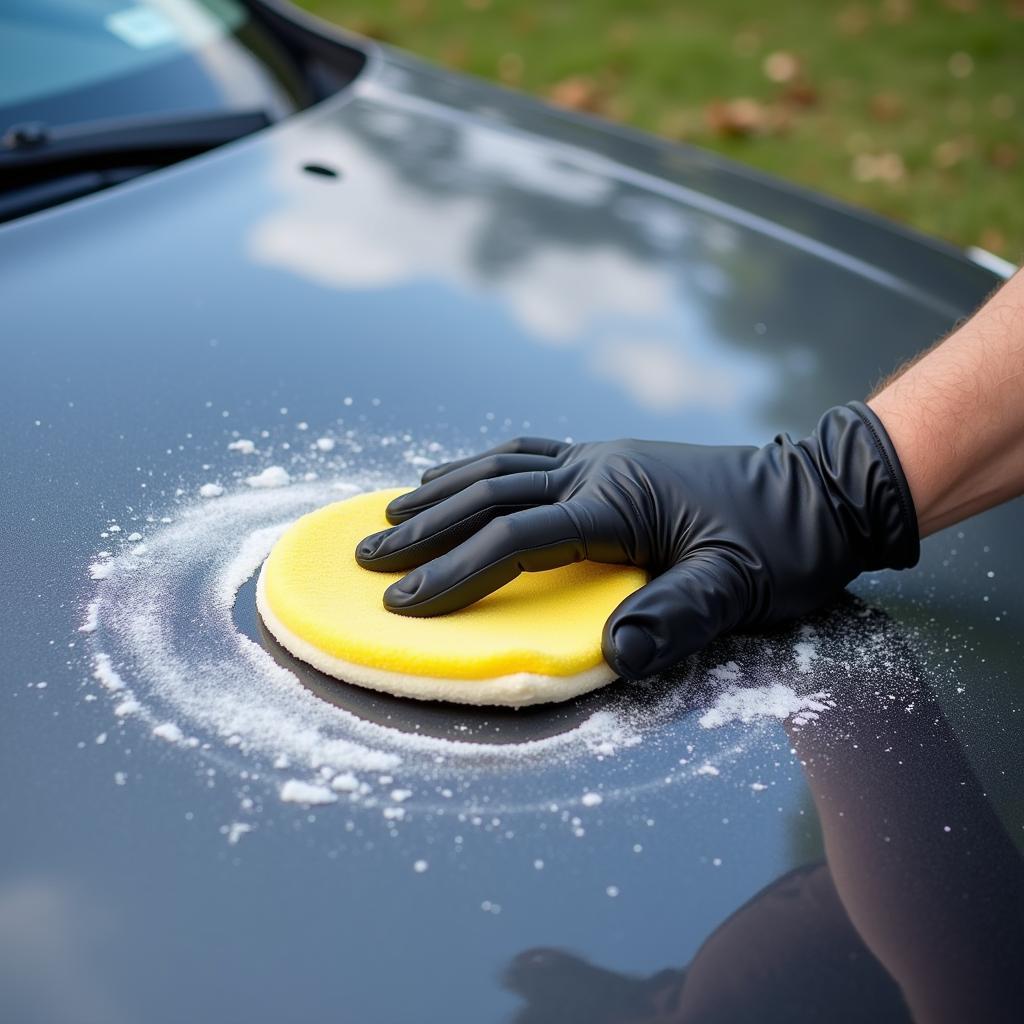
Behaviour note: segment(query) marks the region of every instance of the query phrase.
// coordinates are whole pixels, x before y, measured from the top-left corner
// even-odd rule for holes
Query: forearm
[[[867,402],[885,425],[898,454],[914,499],[921,536],[925,536],[1024,492],[1024,273],[1019,273],[997,292],[966,324],[896,377]]]

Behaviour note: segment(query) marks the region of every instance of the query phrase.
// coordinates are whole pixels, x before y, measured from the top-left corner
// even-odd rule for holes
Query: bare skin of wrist
[[[867,403],[883,422],[900,459],[914,499],[921,537],[928,535],[1024,493],[1024,272],[1016,274],[966,322],[940,343],[891,377]]]

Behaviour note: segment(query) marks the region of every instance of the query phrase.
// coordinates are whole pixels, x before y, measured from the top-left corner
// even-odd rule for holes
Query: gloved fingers
[[[414,616],[430,616],[456,611],[479,600],[513,580],[523,571],[543,571],[585,559],[585,548],[572,518],[562,505],[539,506],[494,519],[456,548],[413,571],[385,591],[384,604],[391,611]]]
[[[557,468],[557,462],[551,456],[507,453],[482,456],[464,465],[455,468],[413,490],[394,499],[386,508],[386,516],[391,524],[399,524],[463,490],[478,481],[534,471],[547,471]]]
[[[493,455],[514,454],[540,455],[556,458],[568,447],[568,443],[545,438],[529,437],[517,437],[483,452],[462,459],[440,464],[425,471],[421,478],[423,483],[427,483],[453,470]]]
[[[742,621],[749,603],[748,586],[741,572],[726,555],[711,552],[692,555],[673,566],[623,601],[610,616],[604,628],[602,646],[605,659],[620,676],[631,679],[642,678],[668,669]]]
[[[548,473],[537,471],[479,480],[396,526],[364,538],[356,548],[355,558],[365,568],[387,572],[407,571],[440,556],[456,547],[496,518],[553,501],[553,494]]]

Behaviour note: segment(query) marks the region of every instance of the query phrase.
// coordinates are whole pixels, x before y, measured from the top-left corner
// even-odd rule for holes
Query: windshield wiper
[[[272,122],[264,111],[238,112],[104,120],[57,126],[34,122],[11,126],[0,141],[0,190],[29,187],[59,176],[127,168],[153,168],[167,165],[225,144],[268,126]]]

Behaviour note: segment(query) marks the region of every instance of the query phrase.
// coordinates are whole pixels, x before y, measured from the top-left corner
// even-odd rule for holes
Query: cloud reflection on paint
[[[702,405],[714,408],[727,409],[735,403],[743,387],[743,381],[724,367],[714,365],[708,360],[692,359],[684,348],[664,341],[637,339],[610,343],[595,350],[590,366],[593,372],[610,380],[618,381],[624,391],[640,405],[655,411],[670,411],[685,405]]]
[[[334,186],[296,180],[292,154],[278,169],[285,202],[257,223],[247,241],[250,258],[337,290],[392,290],[428,281],[499,306],[534,342],[579,351],[578,369],[617,384],[626,398],[649,411],[667,414],[686,407],[723,409],[739,401],[757,400],[777,388],[777,371],[757,349],[735,349],[702,341],[719,333],[706,324],[708,302],[727,303],[735,281],[721,264],[736,247],[735,231],[667,201],[576,165],[544,141],[506,132],[501,126],[360,105],[356,100],[346,111],[344,132],[328,121],[318,130],[317,159],[342,169],[343,179]]]

